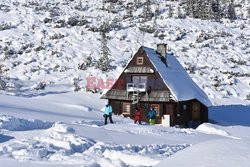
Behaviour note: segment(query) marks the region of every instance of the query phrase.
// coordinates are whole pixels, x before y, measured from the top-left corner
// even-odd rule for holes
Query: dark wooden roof
[[[129,67],[123,72],[128,73],[154,73],[154,70],[149,67]]]
[[[148,97],[145,92],[140,94],[142,95],[141,96],[140,101],[144,101],[153,102],[157,101],[158,102],[166,102],[170,101],[170,92],[168,91],[152,91],[152,92],[148,94]],[[107,99],[125,100],[132,101],[132,94],[134,93],[129,93],[129,95],[128,95],[126,90],[115,89],[111,89],[105,94],[100,98]]]

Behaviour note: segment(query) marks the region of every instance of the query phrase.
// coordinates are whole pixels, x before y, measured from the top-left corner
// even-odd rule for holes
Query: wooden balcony
[[[146,92],[147,88],[147,84],[145,83],[137,83],[139,84],[131,83],[127,83],[127,92]]]

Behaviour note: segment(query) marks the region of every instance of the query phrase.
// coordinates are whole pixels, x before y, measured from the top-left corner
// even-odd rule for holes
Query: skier
[[[112,106],[108,103],[110,102],[107,102],[105,108],[104,113],[103,117],[104,115],[105,121],[105,125],[107,124],[107,120],[109,117],[110,123],[113,123],[112,116]]]
[[[157,115],[155,110],[154,107],[150,107],[150,109],[148,113],[147,112],[147,117],[148,115],[150,125],[154,125],[155,124],[156,116]]]
[[[134,122],[136,125],[137,121],[140,125],[141,124],[142,114],[142,110],[138,107],[136,107],[136,111],[134,117]]]

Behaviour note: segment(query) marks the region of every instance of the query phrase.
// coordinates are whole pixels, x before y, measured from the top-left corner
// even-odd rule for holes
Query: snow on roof
[[[144,47],[146,54],[149,58],[152,63],[158,71],[164,82],[170,90],[175,98],[179,101],[184,101],[194,99],[196,99],[202,103],[207,106],[211,106],[212,105],[206,94],[201,89],[191,78],[186,71],[175,57],[175,56],[171,55],[167,55],[167,61],[168,67],[163,63],[161,59],[159,54],[157,54],[154,50],[150,48]]]

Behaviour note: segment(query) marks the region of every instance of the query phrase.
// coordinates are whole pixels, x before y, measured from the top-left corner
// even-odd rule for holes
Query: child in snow
[[[136,111],[134,117],[134,122],[136,125],[137,121],[140,125],[141,124],[142,112],[142,110],[138,107],[136,107]]]
[[[148,113],[147,112],[147,117],[148,115],[150,125],[154,125],[155,124],[156,116],[157,115],[155,110],[154,107],[150,107],[150,109]]]
[[[104,115],[105,121],[105,125],[107,124],[107,120],[109,117],[110,123],[113,123],[112,116],[112,106],[108,103],[110,102],[107,102],[105,108],[104,113],[103,117]]]

